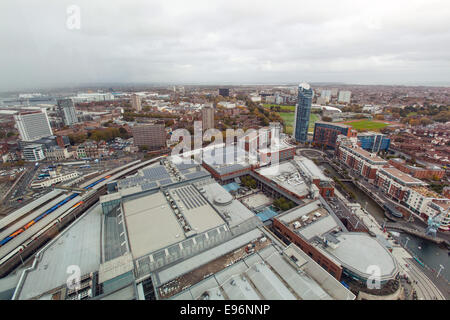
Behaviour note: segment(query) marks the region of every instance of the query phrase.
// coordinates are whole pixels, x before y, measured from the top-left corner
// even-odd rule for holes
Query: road
[[[28,190],[28,186],[32,180],[35,174],[39,167],[37,166],[28,166],[30,167],[25,167],[26,172],[21,179],[17,184],[15,188],[16,189],[12,191],[10,198],[22,197]]]

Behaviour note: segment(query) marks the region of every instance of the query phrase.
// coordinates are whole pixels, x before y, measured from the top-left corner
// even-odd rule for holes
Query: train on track
[[[3,239],[0,239],[0,278],[4,277],[18,265],[33,254],[37,252],[42,246],[54,237],[77,218],[87,209],[97,202],[100,196],[106,194],[106,185],[107,179],[117,179],[125,175],[134,174],[138,169],[167,157],[168,153],[164,155],[145,161],[137,160],[129,163],[124,166],[115,169],[109,172],[103,177],[78,190],[75,190],[43,212],[36,217],[38,208],[34,208],[34,216],[27,222],[15,230],[2,235]],[[60,212],[55,219],[47,221],[43,220],[57,210],[66,206],[65,212]],[[4,228],[14,220],[9,219],[8,222],[3,224]],[[20,214],[14,217],[16,220],[20,218]],[[48,201],[41,203],[41,206],[45,205]],[[71,206],[67,207],[70,202]],[[36,231],[32,230],[36,227]]]
[[[76,192],[71,194],[67,197],[47,210],[37,217],[30,221],[22,227],[3,239],[0,240],[0,247],[4,245],[39,221],[59,208],[81,194]],[[90,189],[99,183],[111,177],[108,175],[84,187],[85,191]],[[70,211],[78,206],[84,202],[80,201],[73,206],[68,210]]]

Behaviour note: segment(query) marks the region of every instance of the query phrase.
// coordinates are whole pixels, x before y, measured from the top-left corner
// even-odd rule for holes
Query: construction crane
[[[431,216],[430,215],[427,222],[428,224],[426,231],[426,234],[431,236],[436,237],[436,233],[441,224],[441,213],[438,214],[433,217]]]

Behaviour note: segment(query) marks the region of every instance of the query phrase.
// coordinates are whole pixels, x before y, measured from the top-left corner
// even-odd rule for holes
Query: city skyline
[[[173,301],[171,309],[152,302],[152,313],[162,311],[166,317],[280,316],[281,311],[299,310],[307,300],[335,300],[364,302],[385,301],[450,300],[450,4],[441,0],[315,0],[244,1],[232,0],[115,0],[18,0],[0,2],[0,192],[0,300],[44,301]],[[274,300],[292,301],[279,305]]]
[[[0,33],[0,38],[6,50],[0,52],[0,61],[6,62],[0,80],[0,91],[61,86],[70,86],[88,83],[209,83],[226,84],[262,83],[337,82],[361,84],[449,85],[448,56],[450,35],[446,27],[450,8],[444,1],[398,1],[391,3],[382,1],[375,4],[364,1],[343,1],[338,4],[328,1],[318,3],[288,2],[275,5],[258,6],[256,2],[216,2],[212,4],[201,2],[187,6],[183,3],[136,2],[111,6],[79,0],[74,10],[72,2],[62,1],[57,3],[19,1],[0,5],[5,16],[0,19],[3,30],[13,30],[14,37],[10,32]],[[79,14],[79,29],[73,19],[77,17],[77,9]],[[22,25],[15,23],[19,17]]]

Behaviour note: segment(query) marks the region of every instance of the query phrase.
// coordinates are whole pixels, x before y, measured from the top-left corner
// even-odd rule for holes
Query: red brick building
[[[291,242],[297,245],[300,249],[306,253],[316,262],[320,265],[334,277],[338,280],[341,280],[343,269],[340,263],[329,258],[329,256],[318,247],[314,245],[308,240],[308,236],[296,230],[303,230],[308,228],[308,221],[317,218],[315,217],[309,217],[313,214],[319,212],[321,215],[321,219],[329,219],[330,217],[324,208],[318,208],[318,201],[314,201],[306,204],[295,210],[291,210],[287,212],[277,216],[273,220],[273,226],[277,232]],[[302,217],[308,217],[309,220],[305,219],[298,219],[298,214],[295,213],[303,210],[300,213]]]
[[[445,170],[437,166],[419,167],[407,165],[405,160],[397,158],[395,159],[390,159],[389,164],[395,167],[399,170],[403,172],[407,173],[416,178],[421,179],[442,179],[445,175]]]
[[[339,135],[343,135],[347,137],[357,137],[357,131],[352,129],[352,127],[347,125],[336,123],[317,121],[314,128],[313,143],[316,145],[329,147],[334,148],[336,147],[337,138]]]
[[[337,159],[342,163],[353,170],[359,175],[369,180],[369,181],[373,181],[376,177],[377,170],[387,164],[387,161],[373,153],[368,152],[357,145],[356,138],[354,138],[355,140],[348,139],[348,137],[340,136],[337,142],[337,146],[335,150],[335,154]]]

